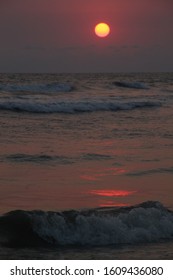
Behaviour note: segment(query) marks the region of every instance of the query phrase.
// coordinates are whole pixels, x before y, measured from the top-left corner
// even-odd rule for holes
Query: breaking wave
[[[173,239],[173,212],[164,207],[161,203],[149,201],[138,205],[129,207],[107,207],[77,211],[75,210],[59,212],[29,211],[18,210],[10,212],[0,217],[0,240],[1,244],[11,246],[33,246],[52,245],[61,246],[78,245],[83,246],[88,245],[93,246],[115,244],[133,244],[147,242],[155,242],[160,241],[163,239]]]
[[[48,93],[65,92],[69,92],[73,90],[74,88],[74,87],[68,84],[58,83],[51,83],[49,84],[31,84],[25,85],[9,84],[5,85],[1,84],[0,87],[0,91],[7,92],[26,92],[43,93]]]
[[[161,103],[157,102],[147,101],[131,101],[127,102],[107,101],[98,101],[94,100],[84,101],[66,101],[48,102],[28,101],[27,102],[15,100],[13,101],[1,101],[0,104],[0,110],[21,111],[21,112],[44,113],[75,113],[84,112],[107,111],[131,110],[141,108],[157,107],[161,106]]]
[[[149,86],[146,85],[142,83],[138,82],[134,82],[120,81],[116,81],[118,82],[114,82],[113,84],[119,87],[131,88],[138,89],[149,89]]]

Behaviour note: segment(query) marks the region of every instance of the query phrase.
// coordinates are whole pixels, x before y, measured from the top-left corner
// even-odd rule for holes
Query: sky
[[[146,72],[150,71],[165,72],[173,71],[173,0],[64,0],[0,0],[0,72],[44,72],[48,73],[81,72]],[[105,22],[109,24],[111,29],[110,35],[105,38],[100,38],[95,35],[94,31],[95,25],[100,22]]]

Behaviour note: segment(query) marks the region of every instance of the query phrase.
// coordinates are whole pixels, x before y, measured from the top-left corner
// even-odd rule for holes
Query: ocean
[[[0,74],[0,235],[0,259],[136,259],[173,259],[173,253],[173,73],[99,73],[83,74]]]

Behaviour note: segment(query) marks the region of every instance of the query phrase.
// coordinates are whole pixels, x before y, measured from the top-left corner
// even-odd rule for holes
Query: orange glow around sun
[[[96,25],[95,28],[95,34],[98,36],[103,38],[104,37],[108,36],[110,32],[110,28],[108,24],[104,23],[100,23]]]

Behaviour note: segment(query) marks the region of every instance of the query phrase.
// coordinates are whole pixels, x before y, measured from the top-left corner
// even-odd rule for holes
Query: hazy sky
[[[173,71],[173,0],[67,0],[0,0],[0,72],[113,72],[146,71]],[[110,25],[111,33],[107,38],[98,38],[94,33],[94,28],[96,24],[103,21]]]

